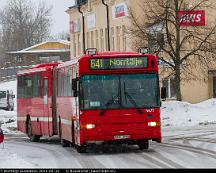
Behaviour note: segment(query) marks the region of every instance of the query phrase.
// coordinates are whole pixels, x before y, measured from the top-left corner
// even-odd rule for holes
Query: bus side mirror
[[[77,79],[72,79],[72,85],[73,95],[74,97],[78,97],[78,93],[77,84]]]
[[[161,90],[161,98],[162,100],[166,100],[166,98],[167,92],[166,87],[162,87]]]

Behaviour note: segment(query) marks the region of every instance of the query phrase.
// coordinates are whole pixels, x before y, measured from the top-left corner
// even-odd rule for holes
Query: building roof
[[[46,41],[32,46],[21,50],[19,51],[15,51],[9,52],[7,53],[14,54],[26,54],[31,53],[31,54],[35,53],[39,54],[37,53],[57,53],[70,52],[70,42],[66,40],[56,40],[54,41]]]

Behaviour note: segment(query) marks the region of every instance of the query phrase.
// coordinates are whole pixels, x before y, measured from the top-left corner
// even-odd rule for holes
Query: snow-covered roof
[[[57,49],[34,49],[42,45],[44,45],[50,43],[59,43],[67,45],[65,46],[70,46],[70,42],[66,40],[52,40],[50,41],[46,41],[32,46],[21,50],[19,51],[17,51],[7,52],[13,54],[18,54],[33,53],[56,53],[69,52],[70,50],[69,48],[61,49],[63,48]]]

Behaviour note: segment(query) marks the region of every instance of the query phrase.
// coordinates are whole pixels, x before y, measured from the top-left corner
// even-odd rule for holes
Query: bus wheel
[[[59,125],[59,136],[62,147],[70,147],[70,142],[66,141],[67,140],[62,139],[62,133],[61,122]]]
[[[85,146],[80,146],[76,145],[76,149],[78,153],[86,153],[87,147]]]
[[[144,150],[149,148],[149,141],[147,140],[143,141],[140,141],[136,144],[138,145],[140,150]]]
[[[34,142],[38,142],[40,140],[40,136],[38,135],[33,135],[32,133],[32,129],[31,120],[29,119],[27,123],[27,134],[30,139],[30,141]]]

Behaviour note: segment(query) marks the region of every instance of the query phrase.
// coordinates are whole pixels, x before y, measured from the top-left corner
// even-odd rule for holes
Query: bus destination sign
[[[141,68],[147,68],[148,66],[148,58],[146,57],[132,57],[128,58],[106,58],[104,59],[100,58],[90,59],[90,69],[93,70],[106,70],[123,69]]]

